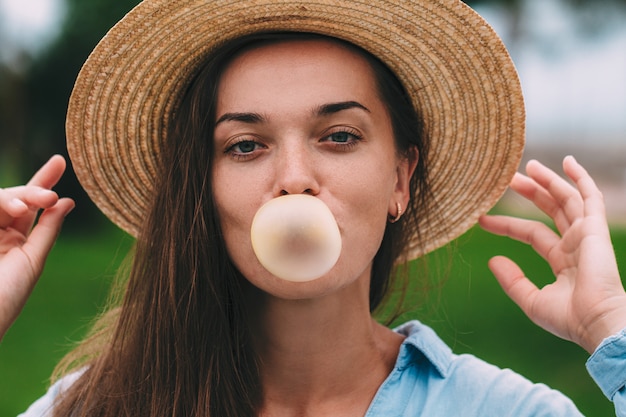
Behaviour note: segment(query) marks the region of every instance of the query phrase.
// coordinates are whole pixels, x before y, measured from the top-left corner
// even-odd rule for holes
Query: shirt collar
[[[449,376],[449,370],[453,360],[454,356],[451,350],[436,334],[432,329],[416,320],[405,323],[394,330],[400,334],[406,336],[399,353],[395,366],[401,370],[415,363],[415,355],[422,356],[431,363],[443,378]]]

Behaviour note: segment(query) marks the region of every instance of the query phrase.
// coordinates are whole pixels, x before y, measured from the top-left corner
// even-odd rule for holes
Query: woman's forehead
[[[341,96],[347,94],[376,93],[376,83],[374,73],[368,61],[360,54],[333,40],[317,39],[294,40],[290,39],[256,46],[249,48],[237,55],[226,67],[219,84],[218,93],[221,99],[227,99],[234,95],[244,95],[251,97],[267,92],[281,93],[278,98],[284,99],[290,94],[320,95],[319,100],[341,101],[355,98]],[[328,97],[336,94],[342,97]]]
[[[341,70],[348,66],[360,66],[369,69],[370,65],[363,56],[364,52],[358,52],[343,42],[329,38],[296,39],[288,38],[283,40],[279,39],[269,42],[254,43],[235,54],[232,60],[226,67],[226,71],[237,67],[254,65],[259,66],[264,65],[269,68],[275,68],[276,60],[284,64],[290,62],[302,65],[313,64],[322,61],[336,61],[340,66],[336,69]]]

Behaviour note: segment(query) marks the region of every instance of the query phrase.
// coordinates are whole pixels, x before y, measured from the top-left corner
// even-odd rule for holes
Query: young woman
[[[375,416],[491,416],[580,415],[573,403],[559,393],[469,356],[455,356],[429,328],[414,321],[392,331],[373,320],[372,313],[384,300],[400,265],[450,241],[478,220],[485,229],[529,243],[552,265],[555,283],[539,291],[510,260],[495,257],[489,265],[507,293],[538,325],[593,352],[588,367],[621,413],[625,412],[624,369],[626,301],[611,246],[600,194],[589,175],[569,156],[563,166],[575,187],[535,161],[527,166],[527,176],[515,173],[523,143],[523,112],[517,77],[499,40],[472,11],[456,1],[287,2],[180,2],[149,0],[141,4],[110,32],[89,59],[78,80],[68,112],[68,146],[79,177],[94,200],[112,220],[137,237],[136,255],[120,307],[112,308],[97,325],[93,336],[67,360],[74,366],[24,415],[149,416],[304,416],[308,415]],[[64,172],[64,159],[54,156],[26,186],[0,190],[0,225],[2,229],[0,327],[4,332],[15,318],[38,277],[46,255],[73,203],[49,191]],[[285,196],[304,196],[328,208],[342,241],[336,262],[320,275],[295,281],[298,271],[274,274],[254,246],[255,220],[261,208]],[[540,223],[515,218],[484,216],[509,184],[554,219],[559,235]],[[295,232],[280,258],[309,250],[309,239]],[[31,232],[36,209],[45,210]],[[286,211],[274,228],[288,222]]]

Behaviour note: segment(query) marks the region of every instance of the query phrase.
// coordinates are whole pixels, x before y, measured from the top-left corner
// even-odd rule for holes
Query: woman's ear
[[[409,203],[410,195],[410,182],[419,160],[419,150],[413,145],[404,156],[399,159],[396,172],[397,172],[396,182],[392,197],[389,203],[389,218],[397,221],[402,214],[406,209]]]

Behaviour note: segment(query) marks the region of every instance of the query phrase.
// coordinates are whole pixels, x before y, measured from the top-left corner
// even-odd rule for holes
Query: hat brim
[[[410,239],[407,257],[413,259],[444,245],[464,233],[500,199],[518,167],[524,147],[525,113],[521,89],[516,70],[502,41],[481,17],[459,0],[406,1],[300,0],[146,0],[131,11],[97,45],[80,72],[70,100],[66,124],[68,149],[77,177],[92,200],[113,222],[133,236],[137,236],[150,204],[161,147],[170,119],[189,81],[215,49],[228,40],[259,32],[286,31],[318,33],[342,39],[362,47],[386,63],[401,80],[423,118],[430,146],[428,166],[433,197],[420,220],[420,236]]]

